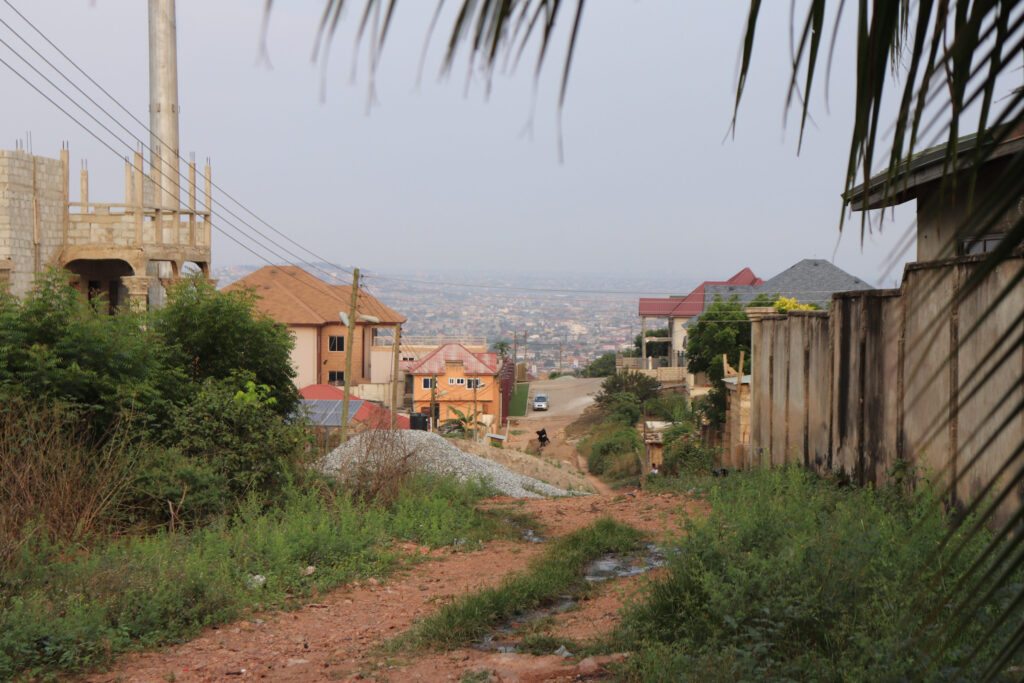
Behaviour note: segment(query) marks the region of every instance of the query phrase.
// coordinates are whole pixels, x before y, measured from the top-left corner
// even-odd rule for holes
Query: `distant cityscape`
[[[630,347],[640,327],[637,309],[639,296],[686,294],[696,284],[691,278],[635,277],[576,274],[502,274],[423,272],[378,275],[370,271],[360,283],[365,290],[407,318],[402,334],[412,336],[485,337],[489,345],[501,340],[517,347],[519,360],[526,360],[532,373],[574,372],[604,353]],[[220,288],[258,269],[257,265],[215,267],[212,273]],[[306,269],[323,280],[349,285],[350,275],[324,263]]]

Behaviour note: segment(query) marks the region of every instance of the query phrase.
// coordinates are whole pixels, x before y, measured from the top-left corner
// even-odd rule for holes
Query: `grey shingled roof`
[[[802,303],[816,303],[824,309],[831,299],[832,293],[859,290],[872,289],[872,285],[822,259],[804,259],[760,285],[752,286],[728,285],[706,285],[704,306],[706,311],[707,306],[714,302],[716,294],[726,301],[735,294],[743,304],[747,304],[760,293],[777,294],[789,298],[795,298]]]

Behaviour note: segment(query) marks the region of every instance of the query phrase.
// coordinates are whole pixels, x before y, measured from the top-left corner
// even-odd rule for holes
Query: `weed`
[[[636,648],[636,656],[630,658],[630,677],[642,680],[810,680],[900,680],[918,677],[934,663],[933,673],[950,672],[970,654],[970,636],[977,638],[1006,599],[1003,595],[964,622],[962,639],[933,663],[918,639],[932,627],[917,601],[931,581],[937,590],[947,590],[979,555],[988,539],[977,537],[959,557],[936,553],[940,542],[950,531],[934,492],[900,496],[867,489],[844,489],[794,467],[735,475],[714,482],[706,495],[715,512],[707,519],[689,523],[664,578],[653,582],[647,594],[627,608],[617,637],[619,647]],[[936,573],[948,558],[952,562],[943,573]],[[985,661],[991,653],[981,652],[977,661]],[[961,673],[965,681],[974,678],[970,671]],[[1017,617],[1007,628],[1017,628],[1021,620]]]
[[[470,642],[484,635],[488,629],[519,611],[532,609],[567,592],[585,592],[588,588],[582,580],[582,570],[587,562],[606,552],[626,552],[636,547],[642,535],[637,530],[605,518],[556,541],[544,555],[532,563],[528,571],[506,578],[500,586],[460,598],[424,620],[396,644],[436,648],[448,648]]]

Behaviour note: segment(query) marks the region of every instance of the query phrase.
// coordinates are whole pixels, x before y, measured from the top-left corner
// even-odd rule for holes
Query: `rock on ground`
[[[345,477],[347,469],[402,456],[408,453],[414,467],[432,473],[454,476],[461,480],[484,479],[501,494],[517,498],[535,498],[581,494],[563,490],[536,479],[516,473],[490,460],[462,451],[446,439],[436,434],[416,430],[368,431],[355,436],[324,457],[318,464],[324,473]]]

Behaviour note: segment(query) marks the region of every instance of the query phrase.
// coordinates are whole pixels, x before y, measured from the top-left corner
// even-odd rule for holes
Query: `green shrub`
[[[611,477],[621,477],[634,475],[639,472],[639,461],[637,455],[643,446],[642,440],[634,427],[621,427],[606,433],[592,437],[587,444],[588,450],[587,463],[589,471],[596,475],[607,475]]]
[[[672,555],[667,575],[653,583],[648,593],[627,608],[618,637],[618,646],[637,649],[630,661],[630,676],[639,680],[862,680],[953,679],[952,667],[964,662],[970,647],[992,621],[996,604],[1008,602],[1006,595],[965,618],[963,632],[931,670],[921,636],[935,631],[928,615],[938,596],[949,590],[978,555],[987,540],[984,534],[975,538],[958,557],[939,546],[949,532],[939,499],[930,491],[911,498],[865,489],[843,489],[794,467],[734,475],[716,482],[707,497],[714,511],[709,518],[690,523]],[[948,607],[939,612],[937,625],[952,619]],[[979,672],[970,668],[957,679],[974,680]],[[1013,629],[1022,625],[1019,611],[1005,628]],[[977,662],[991,661],[992,652],[982,650]],[[952,562],[945,572],[938,572],[944,561]]]
[[[172,412],[168,441],[189,460],[196,463],[196,472],[213,474],[206,481],[226,480],[227,486],[226,494],[233,499],[243,498],[253,491],[269,495],[279,490],[295,476],[296,466],[307,452],[308,434],[302,422],[284,420],[274,409],[275,404],[258,396],[262,390],[244,376],[234,376],[227,379],[206,378],[194,400]]]
[[[663,455],[663,466],[665,474],[674,476],[700,474],[709,474],[714,466],[714,461],[716,450],[689,436],[685,436],[681,438],[676,438],[665,444]]]
[[[617,393],[631,393],[642,403],[656,396],[660,383],[654,378],[636,371],[624,371],[606,377],[601,383],[602,391],[594,398],[601,407],[608,407]]]
[[[645,405],[645,413],[653,419],[678,423],[686,423],[692,425],[693,416],[689,399],[683,394],[670,394],[665,396],[648,400]]]
[[[662,436],[663,443],[667,446],[681,439],[686,437],[694,432],[694,427],[692,423],[684,422],[684,423],[672,425],[663,431]]]
[[[640,402],[634,393],[626,392],[621,392],[613,395],[608,402],[609,416],[611,420],[620,424],[632,427],[640,420],[641,414]]]

